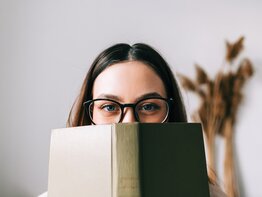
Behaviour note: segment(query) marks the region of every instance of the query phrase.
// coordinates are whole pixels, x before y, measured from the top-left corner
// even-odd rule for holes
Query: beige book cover
[[[71,128],[56,129],[52,130],[50,149],[49,171],[48,190],[48,197],[82,197],[86,196],[99,197],[140,197],[139,189],[138,158],[138,135],[137,124],[114,124],[112,125],[105,125],[87,126]]]

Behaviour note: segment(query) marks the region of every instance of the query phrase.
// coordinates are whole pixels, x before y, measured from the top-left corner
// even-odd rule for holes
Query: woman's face
[[[114,100],[120,103],[135,103],[139,100],[149,97],[156,96],[166,98],[167,96],[164,85],[162,81],[158,75],[147,65],[141,62],[137,61],[128,61],[130,62],[125,62],[114,64],[105,69],[99,76],[95,79],[93,87],[93,99],[101,98],[105,98]],[[135,122],[134,114],[132,108],[128,107],[124,109],[124,116],[122,120],[123,123],[131,122]],[[94,122],[99,122],[98,118],[94,113],[93,118]]]

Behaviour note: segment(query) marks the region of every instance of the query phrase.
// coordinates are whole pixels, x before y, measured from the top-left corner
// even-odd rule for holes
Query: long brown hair
[[[158,52],[148,45],[140,43],[135,44],[131,46],[127,44],[121,43],[112,46],[106,49],[101,53],[97,57],[92,64],[86,76],[79,94],[74,103],[71,109],[68,119],[67,123],[67,127],[71,127],[87,125],[91,124],[89,117],[85,112],[83,105],[84,102],[93,98],[92,92],[94,81],[99,74],[109,66],[116,63],[127,61],[139,61],[144,63],[153,69],[163,82],[167,93],[167,98],[174,98],[174,103],[170,110],[168,122],[187,122],[187,118],[183,102],[178,85],[174,76],[170,68],[165,60],[161,56]]]

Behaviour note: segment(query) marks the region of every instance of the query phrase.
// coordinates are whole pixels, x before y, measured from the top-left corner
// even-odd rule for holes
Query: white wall
[[[225,39],[234,40],[243,34],[246,38],[246,49],[243,55],[250,57],[256,68],[255,76],[248,83],[245,89],[245,98],[239,114],[236,135],[237,166],[240,170],[242,196],[257,197],[262,196],[262,190],[260,185],[262,181],[262,160],[260,152],[262,148],[262,134],[260,125],[262,110],[261,106],[262,94],[262,35],[262,1],[256,0],[230,1],[226,0],[214,1],[165,0],[159,1],[154,0],[134,1],[117,0],[113,1],[69,0],[49,0],[45,1],[35,0],[0,0],[0,150],[0,197],[19,196],[23,197],[35,196],[47,189],[48,156],[50,132],[52,128],[64,127],[69,110],[89,66],[92,61],[101,50],[117,42],[126,42],[132,44],[138,42],[145,42],[157,48],[172,66],[174,70],[194,76],[193,64],[198,61],[212,76],[218,70],[223,60]],[[192,110],[194,101],[187,96],[186,100],[189,110]],[[222,151],[222,142],[218,141],[220,156]]]

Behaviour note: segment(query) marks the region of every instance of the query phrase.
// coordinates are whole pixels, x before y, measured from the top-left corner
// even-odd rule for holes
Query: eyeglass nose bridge
[[[122,112],[120,121],[121,123],[123,119],[125,114],[124,113],[124,108],[125,108],[129,107],[133,109],[133,114],[136,121],[139,121],[139,119],[136,113],[136,103],[129,103],[125,104],[121,104],[121,106],[120,104]]]
[[[122,109],[127,108],[125,107],[130,107],[134,109],[136,105],[137,104],[132,103],[129,103],[125,104],[121,104]]]

